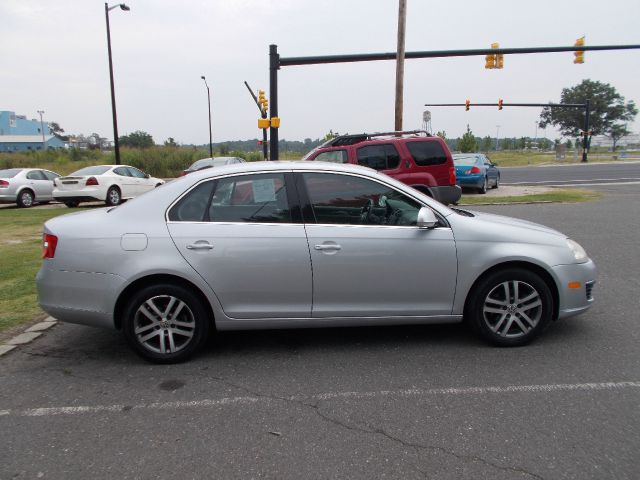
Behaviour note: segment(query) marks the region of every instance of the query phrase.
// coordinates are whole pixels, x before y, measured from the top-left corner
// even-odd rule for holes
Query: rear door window
[[[393,144],[381,144],[379,145],[370,145],[362,147],[357,150],[357,160],[358,164],[377,170],[385,170],[394,169],[398,167],[400,160],[397,150]]]
[[[424,166],[437,165],[446,163],[447,159],[446,152],[438,141],[412,141],[410,142],[406,142],[406,146],[413,158],[417,166]]]

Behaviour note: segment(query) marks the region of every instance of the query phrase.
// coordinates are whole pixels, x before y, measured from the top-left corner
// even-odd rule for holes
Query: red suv
[[[455,168],[450,151],[443,140],[424,131],[408,131],[368,134],[342,135],[329,140],[304,156],[303,160],[358,164],[380,171],[417,189],[444,204],[456,203],[461,195],[461,188],[456,185]]]

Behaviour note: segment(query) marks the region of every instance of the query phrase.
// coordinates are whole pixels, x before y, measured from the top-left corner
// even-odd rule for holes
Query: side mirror
[[[150,177],[150,176],[147,172],[145,175],[146,180],[147,179],[151,178]]]
[[[438,219],[434,213],[431,209],[426,207],[422,207],[418,212],[417,221],[416,223],[418,228],[423,229],[430,229],[435,228],[438,223]]]

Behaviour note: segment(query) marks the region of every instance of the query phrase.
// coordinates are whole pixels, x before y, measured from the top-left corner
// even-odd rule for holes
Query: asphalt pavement
[[[588,187],[611,184],[616,185],[623,183],[640,184],[640,161],[625,161],[623,162],[588,163],[574,163],[547,165],[541,165],[521,167],[500,167],[501,175],[501,184],[506,185],[570,186],[583,186]]]
[[[591,203],[482,206],[473,209],[518,217],[556,227],[581,243],[599,267],[595,306],[584,315],[553,324],[538,341],[528,347],[505,349],[488,347],[461,325],[223,333],[212,339],[205,351],[188,363],[170,366],[150,365],[132,354],[119,333],[60,323],[37,340],[0,358],[0,478],[102,479],[173,478],[299,478],[637,479],[640,468],[640,360],[638,319],[640,200],[636,185],[604,188],[604,199]]]

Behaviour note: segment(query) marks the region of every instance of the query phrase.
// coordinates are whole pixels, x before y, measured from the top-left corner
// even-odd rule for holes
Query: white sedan
[[[74,172],[68,176],[59,178],[54,181],[53,196],[55,200],[63,203],[69,207],[76,207],[81,202],[103,201],[109,206],[114,206],[120,204],[122,200],[136,197],[165,183],[162,179],[152,177],[136,168],[125,165],[101,165],[87,167]]]

